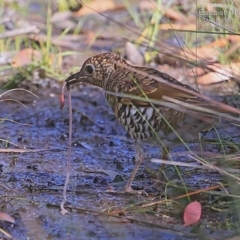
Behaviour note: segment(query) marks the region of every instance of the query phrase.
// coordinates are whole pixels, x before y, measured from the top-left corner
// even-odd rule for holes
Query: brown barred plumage
[[[189,142],[199,138],[199,132],[209,129],[214,121],[214,119],[208,118],[208,122],[202,120],[198,114],[187,114],[183,111],[177,110],[172,108],[151,103],[145,100],[146,98],[161,101],[163,101],[163,96],[170,97],[188,103],[195,104],[198,106],[208,106],[203,100],[196,96],[196,91],[189,86],[182,84],[170,76],[151,68],[134,66],[129,65],[124,59],[120,58],[117,54],[111,53],[104,53],[89,58],[84,63],[80,71],[72,75],[66,79],[67,86],[80,82],[87,83],[115,93],[131,94],[131,95],[140,97],[143,99],[132,99],[128,97],[113,96],[106,92],[106,97],[116,116],[121,123],[135,141],[136,161],[136,165],[126,186],[125,191],[131,193],[141,193],[141,191],[136,191],[132,190],[131,185],[137,171],[143,160],[143,152],[139,142],[144,140],[157,142],[162,145],[162,155],[166,158],[169,147],[174,146],[182,141]],[[156,77],[183,88],[177,89],[153,78]]]

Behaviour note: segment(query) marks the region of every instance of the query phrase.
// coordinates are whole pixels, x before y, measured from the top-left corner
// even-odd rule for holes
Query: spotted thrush
[[[189,86],[181,83],[167,74],[161,72],[152,68],[130,65],[118,55],[113,53],[104,53],[88,58],[84,63],[80,71],[70,76],[66,80],[66,85],[69,86],[73,84],[82,82],[102,88],[105,92],[105,96],[113,111],[116,117],[128,132],[135,143],[135,166],[127,183],[124,189],[127,193],[140,194],[145,191],[132,190],[131,184],[144,158],[141,142],[148,141],[159,144],[162,148],[162,158],[167,160],[168,156],[169,148],[182,142],[190,142],[199,138],[199,133],[209,129],[213,124],[214,120],[206,121],[198,117],[198,114],[189,114],[184,111],[168,106],[163,106],[156,103],[156,101],[160,102],[167,102],[164,96],[190,104],[202,105],[204,101],[196,95],[197,92]],[[169,82],[171,86],[163,82]],[[177,86],[181,88],[172,87]]]

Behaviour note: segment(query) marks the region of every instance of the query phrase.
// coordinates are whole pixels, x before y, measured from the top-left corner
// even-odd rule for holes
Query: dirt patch
[[[23,102],[28,108],[20,107],[18,103],[7,102],[1,103],[1,117],[10,119],[19,122],[2,121],[0,125],[1,137],[26,149],[34,150],[36,152],[16,153],[4,153],[0,155],[1,165],[1,201],[2,211],[8,213],[15,218],[17,224],[2,223],[2,227],[16,239],[142,239],[202,239],[208,235],[215,239],[220,236],[230,236],[235,233],[220,225],[227,219],[233,220],[229,211],[225,213],[213,212],[208,213],[204,210],[203,220],[196,227],[184,227],[182,222],[183,202],[180,202],[180,207],[172,203],[159,205],[146,209],[140,209],[141,205],[148,202],[164,199],[167,192],[150,190],[148,197],[142,197],[110,194],[106,192],[110,185],[118,189],[126,182],[118,183],[118,179],[127,179],[134,165],[134,155],[133,144],[124,130],[116,120],[111,110],[106,103],[102,92],[93,88],[86,87],[74,92],[72,97],[74,110],[73,117],[73,142],[71,179],[68,191],[68,199],[67,206],[70,210],[70,214],[62,216],[59,209],[66,172],[68,132],[68,111],[67,107],[60,111],[58,94],[61,90],[56,88],[55,90],[41,89],[39,100],[23,92],[12,93],[10,97]],[[188,172],[185,168],[183,175],[187,180],[189,186],[200,189],[217,183],[221,178],[218,173],[193,170]],[[159,156],[159,149],[146,144],[145,150],[146,160],[140,170],[134,183],[135,189],[141,189],[154,183],[144,170],[146,165],[156,169],[158,165],[149,163],[150,158]],[[167,173],[174,175],[175,171],[173,167],[167,167]],[[177,147],[172,153],[184,151],[183,147]],[[1,142],[1,148],[6,150],[6,142]],[[186,161],[187,156],[177,158]],[[106,215],[111,212],[116,217]],[[7,148],[16,148],[10,144]],[[175,195],[180,193],[172,189]],[[90,171],[83,171],[83,166]],[[207,198],[202,198],[205,203]],[[119,178],[114,176],[118,174]]]

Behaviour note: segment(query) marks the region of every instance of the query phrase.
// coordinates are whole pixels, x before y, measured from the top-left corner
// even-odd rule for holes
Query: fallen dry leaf
[[[201,85],[206,85],[218,83],[220,82],[229,80],[229,77],[220,73],[214,72],[210,72],[206,74],[197,78],[197,83]]]
[[[206,47],[213,48],[218,48],[227,46],[228,42],[227,38],[221,38],[219,39],[218,39],[206,45]]]
[[[187,22],[187,18],[179,11],[177,11],[171,8],[167,8],[167,9],[164,8],[163,12],[166,17],[179,23],[183,22]]]
[[[199,78],[197,81],[199,84],[206,85],[220,82],[229,80],[229,79],[233,77],[234,76],[230,73],[230,69],[227,67],[217,63],[210,65],[208,65],[208,68],[212,69],[213,71],[203,76],[203,78]]]
[[[187,19],[184,14],[183,14],[179,11],[177,11],[172,8],[160,7],[162,8],[157,10],[162,13],[162,14],[170,19],[178,22],[182,22],[184,19],[185,23]],[[156,10],[157,6],[157,5],[156,1],[148,0],[144,0],[139,2],[138,7],[140,10],[141,11],[152,11]]]
[[[196,47],[190,49],[190,50],[186,48],[182,53],[183,58],[185,56],[188,60],[199,61],[199,60],[202,61],[215,62],[218,60],[219,50],[215,48],[206,46],[202,46],[204,47],[200,47],[196,48]]]
[[[30,64],[34,62],[41,62],[43,59],[43,53],[35,49],[30,48],[26,48],[21,50],[10,60],[12,67],[16,68],[25,66]],[[49,54],[48,61],[49,64],[58,63],[56,62],[61,62],[61,58],[57,57],[52,54]]]
[[[207,85],[219,83],[221,82],[230,80],[233,76],[231,73],[231,69],[227,66],[224,66],[220,64],[216,63],[212,64],[208,64],[206,68],[202,68],[198,67],[190,69],[187,70],[187,76],[191,77],[195,77],[197,79],[197,83],[201,85]]]
[[[11,65],[16,68],[19,67],[21,67],[30,64],[32,62],[40,61],[42,56],[40,52],[31,48],[26,48],[21,50],[12,58],[11,63]]]
[[[227,35],[226,37],[229,41],[236,42],[240,42],[240,36],[238,35]]]
[[[190,49],[186,47],[184,49],[167,45],[165,47],[162,43],[161,46],[161,53],[159,53],[159,58],[163,59],[163,63],[161,60],[161,64],[165,63],[169,64],[173,63],[173,65],[178,65],[177,62],[179,62],[179,56],[183,61],[181,62],[191,61],[195,63],[198,62],[216,63],[218,59],[219,52],[218,49],[217,49],[210,47],[205,47],[192,48]],[[166,62],[164,58],[173,58],[169,61],[171,62]],[[166,28],[170,29],[169,25],[167,23]],[[175,29],[174,23],[171,28]],[[161,29],[162,27],[164,25],[161,25]]]
[[[184,222],[184,226],[188,226],[196,223],[200,220],[202,212],[202,204],[197,201],[191,202],[193,203],[188,204],[184,211],[184,215],[183,218]]]
[[[9,222],[14,223],[15,223],[15,221],[9,214],[2,212],[0,212],[0,220]]]
[[[239,76],[240,74],[240,62],[233,62],[235,63],[231,63],[228,65],[227,66],[231,74],[236,75],[234,76]]]
[[[159,24],[159,29],[164,30],[190,30],[196,31],[196,24],[176,24],[162,23],[164,24]]]
[[[97,0],[84,4],[82,8],[78,11],[74,13],[73,14],[77,16],[81,16],[90,14],[94,14],[107,11],[123,9],[124,8],[126,8],[122,5],[118,5],[112,0],[104,0],[104,5],[102,0]]]
[[[139,65],[144,65],[144,58],[142,53],[140,52],[139,47],[138,45],[138,47],[132,43],[131,42],[127,42],[125,46],[125,52],[127,59],[128,60],[132,63],[130,64]]]
[[[141,11],[151,11],[155,10],[156,6],[157,3],[152,0],[143,0],[139,2],[138,7]]]

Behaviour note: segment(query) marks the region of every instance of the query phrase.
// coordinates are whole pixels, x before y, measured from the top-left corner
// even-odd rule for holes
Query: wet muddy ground
[[[62,217],[59,207],[62,197],[62,191],[65,179],[66,173],[68,138],[68,111],[67,102],[63,111],[59,110],[59,95],[60,89],[57,84],[55,88],[39,89],[38,99],[25,92],[13,92],[7,96],[23,102],[28,108],[25,108],[14,102],[1,102],[1,117],[19,122],[15,123],[5,120],[0,123],[1,137],[23,148],[34,151],[21,153],[13,152],[0,154],[1,170],[1,211],[8,213],[17,220],[14,225],[3,221],[0,226],[16,239],[144,239],[224,239],[235,234],[232,228],[235,217],[230,209],[223,207],[226,211],[212,211],[208,204],[217,200],[211,194],[199,199],[203,205],[203,214],[201,222],[195,226],[184,227],[182,220],[183,209],[186,205],[187,201],[163,203],[149,208],[140,208],[143,204],[179,195],[182,193],[169,187],[170,191],[148,189],[149,197],[111,194],[105,191],[112,187],[119,189],[125,184],[123,180],[128,178],[134,165],[134,154],[133,145],[123,128],[118,124],[101,91],[88,87],[73,92],[73,132],[72,167],[70,181],[67,194],[67,205],[70,213]],[[222,181],[221,175],[213,171],[180,168],[182,176],[188,186],[198,189],[210,187]],[[134,185],[134,189],[141,189],[152,184],[151,178],[144,170],[146,166],[157,169],[158,165],[149,163],[152,157],[159,157],[160,150],[147,144],[145,150],[146,160],[137,175]],[[1,149],[20,149],[1,141]],[[167,167],[167,173],[174,177],[176,173],[175,167]],[[173,159],[180,161],[191,161],[188,157],[184,155]],[[186,150],[181,146],[174,149],[173,153],[180,153]],[[213,152],[217,152],[216,148],[206,146]],[[115,215],[109,217],[108,213]],[[193,144],[193,148],[199,148]],[[226,221],[230,221],[227,227]]]
[[[89,87],[78,87],[72,92],[73,112],[73,143],[71,161],[72,166],[66,204],[69,214],[62,216],[60,206],[67,168],[68,131],[69,125],[67,101],[63,110],[59,109],[59,96],[61,85],[51,80],[38,84],[39,79],[27,75],[32,83],[25,81],[22,86],[39,95],[38,99],[25,92],[12,92],[3,98],[13,98],[25,104],[26,108],[15,102],[9,101],[0,102],[0,177],[1,211],[10,215],[16,220],[15,224],[0,221],[0,229],[4,229],[17,240],[68,239],[110,240],[115,239],[175,240],[192,239],[226,239],[236,235],[240,220],[235,207],[239,206],[226,193],[232,193],[239,197],[240,190],[231,191],[229,186],[234,184],[233,179],[227,179],[216,171],[210,170],[179,167],[180,177],[174,166],[167,166],[166,172],[169,181],[167,185],[157,190],[150,187],[154,182],[149,168],[157,170],[160,166],[150,162],[150,158],[160,158],[160,148],[145,143],[145,160],[134,181],[133,188],[137,190],[147,188],[148,196],[135,196],[108,193],[109,189],[121,190],[134,167],[134,150],[132,141],[115,118],[103,95],[99,90]],[[64,58],[63,66],[56,70],[63,79],[73,71],[72,67],[80,67],[84,60],[95,53],[114,51],[125,55],[126,38],[134,42],[143,34],[140,28],[136,31],[136,26],[127,10],[123,8],[104,13],[108,18],[92,14],[86,21],[81,17],[55,21],[53,25],[53,36],[59,38],[59,34],[73,26],[73,32],[81,25],[81,30],[77,39],[69,37],[65,39],[63,52],[74,49],[78,53]],[[235,81],[226,81],[216,85],[200,86],[195,83],[196,75],[192,76],[193,81],[189,81],[188,67],[170,66],[165,61],[160,65],[152,62],[154,67],[173,76],[184,83],[190,84],[204,94],[226,93],[239,92],[239,87]],[[227,125],[205,135],[204,139],[224,139],[228,141],[224,154],[233,154],[237,157],[239,142],[239,128]],[[33,4],[26,8],[30,11],[28,17],[31,25],[37,23],[42,32],[46,34],[47,1],[33,1]],[[183,226],[183,211],[187,204],[197,199],[203,206],[201,221],[193,226]],[[188,146],[194,151],[208,153],[207,161],[220,161],[215,155],[223,152],[221,146],[207,143],[203,147],[193,143]],[[166,47],[159,44],[168,42],[174,45],[181,42],[183,35],[172,34],[168,31],[161,31],[158,37],[159,53]],[[178,146],[171,151],[173,160],[197,164],[189,155],[189,151],[182,146]],[[183,184],[188,188],[187,192],[216,187],[210,191],[185,198],[173,199],[187,193]],[[15,73],[11,68],[8,74],[0,76],[8,82]],[[138,5],[133,5],[133,13],[139,14]],[[157,201],[160,203],[147,207],[143,206]],[[0,232],[0,239],[6,239],[5,235]],[[230,168],[239,169],[239,165],[233,167],[228,164]],[[139,21],[146,19],[140,14]],[[132,4],[141,2],[130,0]],[[53,0],[55,12],[57,6]]]

